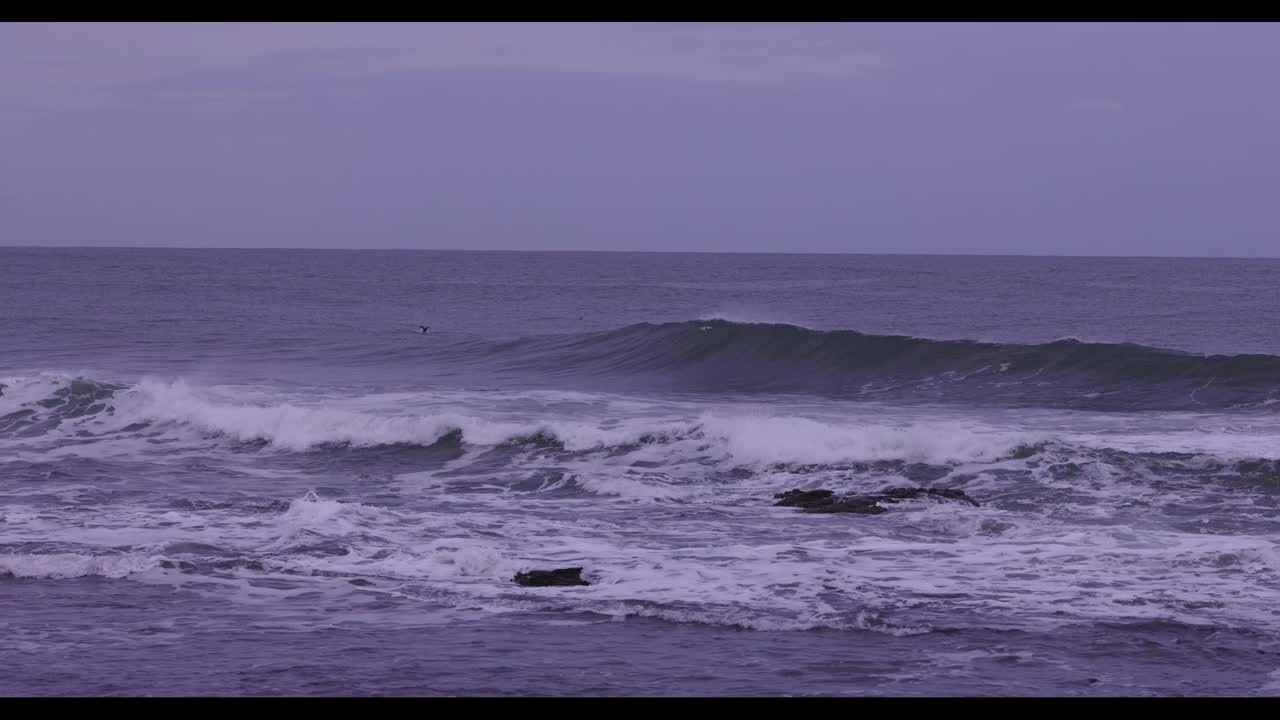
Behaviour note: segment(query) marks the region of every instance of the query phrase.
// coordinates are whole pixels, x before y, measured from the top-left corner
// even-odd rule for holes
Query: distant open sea
[[[249,250],[48,249],[0,247],[0,667],[0,695],[1280,695],[1280,260],[802,255]],[[880,501],[870,513],[817,513],[774,504],[793,488],[867,497],[891,488],[960,490],[977,505],[939,494]],[[518,571],[582,566],[586,586],[526,587],[512,581]]]

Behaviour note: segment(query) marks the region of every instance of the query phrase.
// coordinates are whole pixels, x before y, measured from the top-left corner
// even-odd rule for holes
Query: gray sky
[[[0,244],[764,251],[1280,256],[1280,27],[1275,24],[269,24],[32,24],[0,23]]]

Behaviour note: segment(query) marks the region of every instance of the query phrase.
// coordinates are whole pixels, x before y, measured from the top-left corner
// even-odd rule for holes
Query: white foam
[[[538,434],[556,437],[568,451],[585,451],[635,444],[647,435],[668,441],[694,436],[698,443],[711,442],[725,459],[739,464],[822,463],[894,459],[925,462],[969,462],[995,459],[1018,445],[1035,439],[1024,433],[1009,433],[971,423],[897,423],[819,420],[801,416],[717,411],[682,417],[612,419],[608,426],[600,417],[549,419],[505,414],[490,418],[452,409],[423,414],[400,414],[394,405],[375,412],[280,402],[267,404],[243,402],[244,394],[225,389],[195,388],[183,381],[144,380],[132,389],[116,393],[114,417],[88,421],[117,428],[140,422],[174,425],[243,442],[260,440],[282,449],[302,452],[328,443],[367,447],[400,443],[430,445],[454,430],[462,430],[464,444],[481,446],[494,445]],[[27,394],[45,398],[59,380],[52,379]],[[59,452],[73,454],[92,452],[81,448],[60,448]]]
[[[685,486],[672,485],[660,480],[649,480],[627,477],[615,474],[597,473],[585,474],[578,479],[578,485],[589,492],[601,495],[607,495],[630,498],[665,499],[683,498],[696,494],[698,490]]]
[[[264,441],[283,449],[303,451],[327,444],[344,444],[359,447],[399,444],[430,445],[454,430],[462,430],[464,444],[494,446],[515,439],[541,434],[555,436],[570,450],[584,450],[633,442],[651,429],[632,426],[605,429],[596,422],[573,421],[547,422],[536,418],[498,419],[452,410],[423,414],[396,414],[396,406],[383,407],[381,412],[356,411],[323,406],[303,406],[291,403],[256,404],[244,402],[225,390],[194,388],[181,380],[169,382],[145,380],[129,391],[117,395],[117,424],[143,421],[176,424],[242,441]],[[658,424],[656,432],[668,432],[667,424]],[[687,429],[676,424],[674,431]]]
[[[30,375],[6,377],[0,378],[0,385],[4,385],[0,399],[0,415],[4,415],[24,407],[29,407],[53,395],[57,390],[70,384],[77,376],[68,373],[48,371]]]
[[[1059,438],[1066,442],[1095,449],[1106,448],[1132,452],[1174,452],[1208,454],[1227,459],[1280,459],[1280,450],[1275,441],[1274,431],[1250,432],[1230,432],[1223,429],[1204,428],[1200,429],[1172,429],[1156,432],[1132,432],[1097,435],[1090,433],[1063,433]]]
[[[157,568],[159,559],[151,556],[133,554],[115,555],[89,555],[74,553],[42,554],[16,554],[0,554],[0,577],[7,575],[18,578],[69,579],[90,576],[99,576],[109,578],[120,578]]]
[[[826,627],[906,634],[969,622],[1022,627],[1094,620],[1168,619],[1280,630],[1280,613],[1273,607],[1280,562],[1273,536],[1176,532],[1155,512],[1132,528],[1109,500],[1131,489],[1145,501],[1179,497],[1165,484],[1156,489],[1135,469],[1082,461],[1080,447],[1167,451],[1197,448],[1224,455],[1273,456],[1274,420],[1200,414],[985,413],[979,420],[970,411],[790,401],[767,404],[621,400],[615,396],[560,398],[571,405],[548,410],[537,397],[411,393],[341,398],[147,381],[117,396],[117,414],[85,421],[121,427],[145,420],[188,442],[160,447],[215,452],[217,437],[263,440],[283,450],[304,450],[335,441],[367,446],[397,442],[428,443],[459,427],[467,445],[493,445],[540,432],[556,436],[573,455],[529,447],[516,463],[462,477],[501,486],[522,472],[555,470],[598,498],[561,499],[535,493],[449,494],[456,473],[404,475],[419,493],[402,493],[403,506],[387,508],[307,494],[276,515],[223,509],[185,512],[116,504],[31,507],[9,501],[0,517],[0,542],[74,543],[77,553],[0,555],[0,572],[37,579],[99,576],[198,584],[208,579],[202,574],[149,573],[172,542],[203,542],[267,568],[235,570],[246,577],[264,573],[353,593],[345,578],[367,578],[374,589],[495,612],[536,606],[780,630]],[[902,503],[878,517],[811,515],[769,506],[772,491],[798,486],[871,491],[899,478],[876,473],[788,467],[880,460],[956,464],[958,473],[990,468],[1039,469],[1013,478],[990,473],[964,486],[985,504]],[[583,565],[590,587],[521,589],[510,580],[517,570]],[[1046,460],[1083,462],[1082,472],[1059,478],[1045,471]],[[341,543],[346,555],[300,552],[316,537]],[[1018,444],[1051,443],[1031,460],[1003,460]],[[716,472],[745,465],[757,471],[748,478],[716,478]],[[20,439],[29,456],[48,458],[33,439]],[[269,589],[254,588],[243,600],[256,603]],[[97,444],[133,448],[126,440],[105,438]],[[29,397],[48,397],[47,383]]]
[[[281,532],[280,542],[290,541],[303,531],[329,536],[342,536],[382,524],[396,522],[396,513],[392,510],[375,507],[356,502],[344,502],[320,498],[312,491],[290,503],[286,511],[277,518],[276,522]]]
[[[1011,433],[972,423],[913,423],[902,425],[867,423],[836,424],[795,416],[727,416],[705,415],[702,422],[707,435],[719,441],[736,462],[761,464],[790,463],[821,464],[860,461],[894,460],[939,463],[990,461],[1006,455],[1019,445],[1040,440],[1029,433]]]
[[[777,630],[818,628],[863,629],[903,636],[976,621],[984,626],[1040,627],[1082,620],[1159,619],[1280,629],[1280,614],[1272,602],[1280,558],[1269,537],[1205,535],[1111,525],[1067,524],[1034,513],[921,502],[875,518],[806,515],[782,508],[717,505],[714,513],[667,513],[662,506],[579,503],[566,513],[562,503],[530,501],[514,514],[509,496],[472,496],[464,514],[431,500],[427,509],[389,509],[308,494],[265,523],[261,514],[215,511],[192,513],[106,506],[94,515],[100,530],[85,527],[83,513],[56,511],[41,529],[16,528],[27,539],[93,544],[101,550],[53,555],[0,555],[0,572],[35,578],[126,577],[153,568],[175,540],[216,544],[230,556],[260,559],[267,570],[237,570],[245,576],[266,572],[340,592],[353,591],[341,578],[363,577],[380,587],[447,604],[499,612],[535,607]],[[518,588],[510,580],[518,570],[584,565],[590,586],[570,588]],[[313,535],[342,541],[346,555],[313,555],[289,550]],[[207,576],[166,573],[165,582],[204,582]],[[1003,521],[1014,528],[1001,533],[984,533],[984,521]],[[104,553],[127,542],[136,550],[123,556]],[[137,550],[143,537],[152,538],[149,551]],[[244,601],[263,602],[261,588]]]
[[[717,311],[702,315],[695,319],[702,320],[720,320],[737,324],[768,325],[789,325],[809,329],[813,329],[801,323],[772,316],[758,315],[745,315],[734,312]]]
[[[874,611],[860,610],[848,615],[843,614],[832,616],[813,615],[785,616],[733,606],[719,606],[695,608],[633,603],[608,603],[599,605],[570,605],[569,610],[581,608],[593,612],[610,615],[617,619],[629,617],[647,617],[678,623],[691,623],[734,627],[766,632],[808,631],[817,629],[864,630],[899,637],[919,635],[931,632],[932,628],[922,625],[896,625],[883,621]]]
[[[216,433],[241,441],[266,441],[279,447],[300,451],[328,443],[347,443],[358,446],[404,443],[431,444],[454,428],[447,417],[380,416],[323,408],[308,408],[289,404],[259,405],[229,402],[216,402],[208,399],[182,381],[166,382],[145,380],[116,400],[121,414],[131,419],[155,422],[173,422]]]

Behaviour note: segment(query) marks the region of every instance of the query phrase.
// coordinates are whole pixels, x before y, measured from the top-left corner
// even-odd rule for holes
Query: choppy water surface
[[[1188,260],[252,251],[9,250],[0,248],[0,644],[3,695],[83,694],[1280,695],[1280,444],[1280,339],[1274,332],[1280,262]],[[873,494],[891,487],[960,489],[979,505],[925,497],[888,505],[881,515],[817,514],[772,504],[790,488]],[[511,581],[520,570],[582,565],[589,587],[526,588]]]

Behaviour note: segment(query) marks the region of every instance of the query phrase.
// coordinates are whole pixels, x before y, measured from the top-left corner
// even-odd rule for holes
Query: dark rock
[[[513,437],[505,443],[510,446],[519,446],[528,445],[541,448],[552,449],[563,449],[563,442],[553,434],[544,431],[540,431],[530,435]]]
[[[458,428],[454,428],[437,439],[433,445],[443,447],[460,447],[463,440],[463,434],[462,430]]]
[[[811,491],[791,490],[774,496],[780,500],[774,506],[799,507],[806,512],[821,513],[838,513],[877,514],[886,512],[885,508],[877,506],[875,498],[860,497],[856,496],[837,498],[831,490],[820,489]]]
[[[881,493],[866,495],[836,496],[833,491],[824,489],[805,491],[795,489],[774,495],[778,500],[774,506],[797,507],[809,513],[833,513],[878,514],[889,511],[881,503],[895,503],[903,500],[927,497],[965,502],[975,506],[980,505],[961,490],[926,488],[890,488]]]
[[[534,570],[515,574],[514,581],[520,585],[530,587],[563,586],[583,586],[591,584],[580,577],[583,567],[572,567],[549,570]]]
[[[1010,454],[1009,459],[1025,459],[1034,456],[1039,452],[1040,448],[1034,445],[1020,445]]]
[[[807,507],[831,502],[834,494],[832,490],[823,489],[808,491],[793,489],[774,496],[780,499],[774,506]]]

